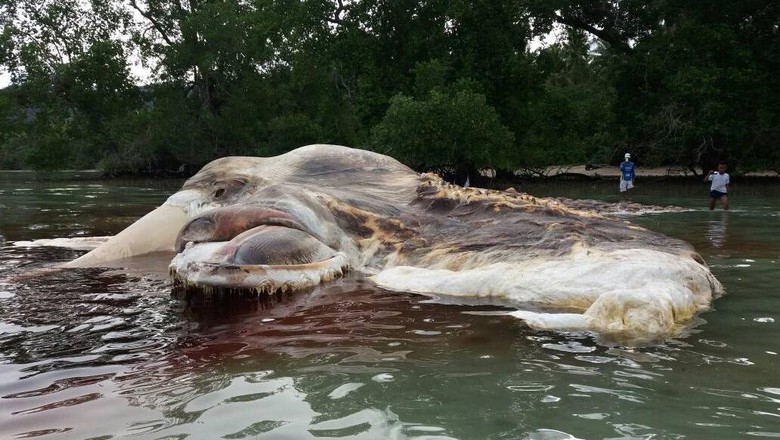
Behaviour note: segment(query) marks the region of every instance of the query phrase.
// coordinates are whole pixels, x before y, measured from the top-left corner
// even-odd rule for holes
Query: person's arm
[[[708,174],[706,174],[703,181],[706,182],[711,181],[712,179],[712,175],[714,172],[714,170],[710,170]]]

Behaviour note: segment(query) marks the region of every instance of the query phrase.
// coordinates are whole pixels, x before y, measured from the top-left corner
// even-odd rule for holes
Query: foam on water
[[[107,241],[111,236],[99,236],[97,237],[79,237],[63,238],[41,239],[30,241],[16,241],[11,244],[18,247],[59,247],[78,250],[91,250],[96,248]]]

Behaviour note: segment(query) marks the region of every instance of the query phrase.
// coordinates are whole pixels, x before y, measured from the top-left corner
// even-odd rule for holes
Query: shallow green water
[[[780,198],[780,188],[765,185],[733,187],[731,212],[705,211],[706,187],[640,182],[631,198],[636,202],[687,207],[688,211],[626,218],[638,224],[691,242],[704,257],[727,291],[687,334],[659,345],[634,349],[598,345],[590,335],[531,331],[512,317],[465,314],[485,307],[433,304],[420,297],[380,291],[353,277],[266,307],[242,303],[185,305],[170,298],[164,256],[149,261],[149,268],[129,275],[118,271],[85,270],[51,273],[21,280],[17,278],[53,262],[71,259],[80,251],[51,248],[13,246],[11,242],[43,238],[113,234],[164,200],[178,183],[116,182],[108,184],[0,183],[0,332],[0,438],[186,438],[195,439],[236,438],[563,439],[567,438],[720,439],[780,437]],[[531,185],[518,188],[533,194],[618,201],[616,183]]]

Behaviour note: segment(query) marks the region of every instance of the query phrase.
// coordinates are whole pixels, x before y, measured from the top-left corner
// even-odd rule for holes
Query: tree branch
[[[562,24],[577,29],[586,31],[599,38],[607,43],[614,48],[624,53],[632,53],[633,49],[623,39],[619,33],[606,29],[599,29],[585,21],[581,17],[571,16],[563,16],[556,12],[556,20]]]
[[[135,0],[130,0],[130,4],[138,13],[149,21],[162,38],[169,46],[173,46],[174,43],[169,37],[160,23],[155,20],[148,12],[140,8]]]

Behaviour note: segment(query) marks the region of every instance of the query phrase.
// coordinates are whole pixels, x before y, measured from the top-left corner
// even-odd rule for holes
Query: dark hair
[[[719,161],[718,165],[727,165],[727,162],[724,160],[720,161]]]

